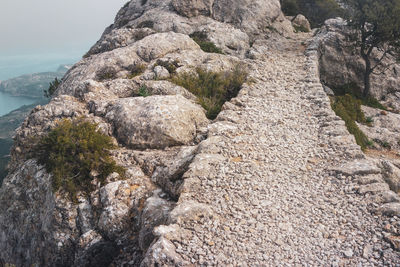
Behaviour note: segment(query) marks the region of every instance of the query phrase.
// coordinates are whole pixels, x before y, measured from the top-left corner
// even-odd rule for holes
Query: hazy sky
[[[128,0],[0,0],[0,56],[18,55],[22,53],[37,54],[48,53],[71,52],[88,48],[97,41],[105,28],[112,23],[117,12]]]

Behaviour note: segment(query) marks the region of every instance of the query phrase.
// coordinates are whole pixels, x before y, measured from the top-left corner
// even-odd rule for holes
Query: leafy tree
[[[47,98],[51,98],[61,83],[61,81],[56,78],[55,79],[55,80],[49,84],[49,88],[45,90],[44,91],[44,96]]]
[[[390,55],[399,58],[400,54],[400,0],[343,0],[349,9],[349,25],[355,30],[352,36],[354,43],[365,63],[364,78],[364,89],[363,93],[364,97],[369,96],[370,92],[370,75],[373,73],[383,73],[389,66],[383,66],[383,60]]]

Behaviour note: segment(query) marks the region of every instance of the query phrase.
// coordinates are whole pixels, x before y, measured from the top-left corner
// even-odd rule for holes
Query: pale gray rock
[[[162,81],[156,81],[153,80],[149,81],[145,81],[144,84],[151,95],[181,95],[190,100],[196,101],[197,97],[184,88],[173,83],[169,81],[164,80]]]
[[[383,176],[385,180],[389,185],[391,189],[392,190],[397,193],[400,193],[400,169],[387,160],[382,160],[381,163]]]
[[[384,183],[371,183],[373,184],[364,185],[359,187],[358,192],[358,193],[363,195],[369,193],[375,194],[381,192],[388,191],[389,189],[389,188],[388,184]]]
[[[333,168],[333,170],[337,172],[348,176],[361,175],[377,174],[381,173],[381,170],[377,167],[373,161],[367,160],[354,160],[356,161],[349,162],[341,166]]]
[[[304,31],[309,32],[311,31],[311,27],[309,22],[305,16],[301,14],[297,14],[299,15],[295,16],[293,20],[291,20],[292,23],[294,27],[300,28]]]
[[[153,192],[153,196],[147,199],[142,212],[141,217],[141,229],[139,233],[139,247],[145,252],[153,241],[155,237],[153,233],[153,229],[158,226],[166,223],[168,219],[169,213],[171,210],[174,202],[164,199],[159,196],[163,192],[159,189]]]
[[[366,118],[369,118],[373,121],[368,125],[359,124],[360,129],[372,140],[374,141],[374,145],[379,148],[387,149],[389,145],[390,149],[400,150],[400,143],[399,145],[400,138],[400,115],[392,112],[386,111],[365,106],[362,106],[362,110]]]
[[[182,257],[176,253],[176,248],[174,244],[169,240],[164,238],[160,238],[153,244],[147,252],[140,266],[142,267],[165,266],[189,266],[192,264],[182,259]]]
[[[155,66],[153,72],[154,70],[155,75],[155,79],[168,79],[170,76],[170,74],[167,69],[161,66]]]
[[[106,118],[114,125],[118,140],[129,147],[138,148],[163,148],[171,146],[190,144],[194,141],[198,128],[202,126],[207,125],[208,121],[202,108],[179,95],[174,96],[154,96],[122,99],[116,102],[116,104],[110,107],[107,113]]]
[[[388,203],[383,205],[379,208],[379,212],[387,216],[395,216],[400,217],[400,203]]]
[[[175,10],[181,15],[188,17],[192,17],[202,15],[206,16],[210,16],[212,13],[212,9],[214,0],[172,0],[171,3]]]

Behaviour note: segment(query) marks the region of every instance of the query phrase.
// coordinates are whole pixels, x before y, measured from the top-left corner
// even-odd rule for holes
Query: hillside
[[[15,132],[9,172],[0,190],[0,263],[18,266],[360,266],[399,266],[400,200],[395,182],[400,176],[399,163],[369,156],[361,149],[346,123],[332,109],[336,96],[321,80],[328,61],[330,21],[320,31],[308,32],[309,22],[302,16],[288,19],[282,12],[279,0],[145,0],[131,0],[118,13],[114,22],[81,60],[67,72],[50,102],[34,109]],[[382,122],[398,119],[395,113],[376,113],[364,107],[363,111],[373,117],[370,134],[389,127]],[[376,151],[382,155],[386,148],[378,147]]]
[[[49,87],[49,83],[53,81],[57,76],[60,80],[71,66],[61,66],[54,72],[48,72],[29,74],[24,75],[4,81],[0,81],[0,92],[4,92],[13,96],[17,96],[33,98],[37,98],[39,99],[43,98],[43,91]]]

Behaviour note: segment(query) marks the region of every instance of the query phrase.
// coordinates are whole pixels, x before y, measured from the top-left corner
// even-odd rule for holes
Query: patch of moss
[[[222,106],[226,101],[230,101],[234,97],[236,97],[241,88],[242,84],[246,82],[248,74],[243,68],[236,66],[233,71],[219,72],[213,72],[198,68],[193,73],[184,73],[171,77],[172,82],[185,88],[198,97],[199,104],[207,111],[206,116],[210,119],[215,119],[221,110]]]
[[[223,54],[222,50],[219,48],[212,42],[208,40],[208,37],[206,33],[198,31],[199,32],[195,32],[189,35],[200,47],[204,52],[210,53],[214,53]]]
[[[338,96],[331,98],[331,106],[337,116],[341,117],[344,121],[347,128],[350,133],[354,135],[357,143],[363,150],[372,144],[371,143],[368,138],[360,129],[355,122],[366,123],[365,117],[361,109],[361,100],[357,99],[349,94],[347,94],[343,96]]]
[[[40,139],[33,152],[34,157],[38,159],[39,164],[44,165],[47,171],[52,174],[52,185],[55,192],[61,188],[70,194],[71,199],[75,201],[78,192],[89,194],[96,188],[93,181],[92,171],[99,174],[95,176],[100,184],[104,184],[105,180],[109,174],[116,172],[123,176],[126,170],[117,164],[112,158],[109,150],[115,148],[110,137],[101,133],[97,130],[97,125],[80,119],[72,120],[64,119],[53,129],[45,136]]]

